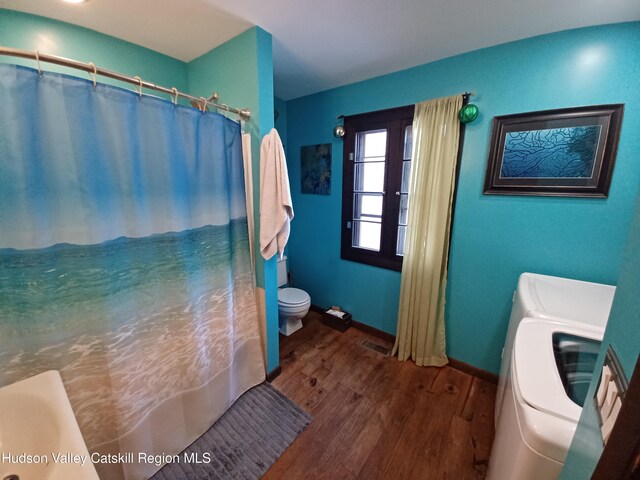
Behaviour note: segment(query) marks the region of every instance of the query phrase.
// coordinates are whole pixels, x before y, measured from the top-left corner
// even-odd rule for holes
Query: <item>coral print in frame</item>
[[[489,158],[484,188],[484,194],[590,197],[607,198],[615,161],[623,113],[623,104],[614,104],[561,109],[500,116],[494,117]]]

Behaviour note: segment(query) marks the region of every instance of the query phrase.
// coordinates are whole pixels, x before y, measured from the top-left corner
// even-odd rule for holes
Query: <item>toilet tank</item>
[[[288,282],[287,267],[287,256],[283,255],[282,259],[277,259],[277,267],[278,287],[286,286]]]

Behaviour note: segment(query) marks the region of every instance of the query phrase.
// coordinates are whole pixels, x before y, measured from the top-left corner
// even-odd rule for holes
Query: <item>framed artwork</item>
[[[331,158],[332,146],[329,142],[328,144],[323,144],[301,147],[301,171],[302,193],[312,194],[329,195],[331,192]]]
[[[500,116],[494,117],[488,163],[483,194],[561,196],[606,198],[609,190],[617,149],[623,113],[623,104],[616,104],[560,109]]]

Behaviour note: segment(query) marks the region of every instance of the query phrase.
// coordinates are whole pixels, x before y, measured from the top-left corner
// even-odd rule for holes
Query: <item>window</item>
[[[344,158],[343,162],[342,235],[341,258],[390,269],[401,270],[407,221],[408,190],[411,165],[413,106],[405,107],[345,117]]]

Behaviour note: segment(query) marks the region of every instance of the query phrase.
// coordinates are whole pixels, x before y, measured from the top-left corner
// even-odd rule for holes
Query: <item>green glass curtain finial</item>
[[[467,104],[462,107],[459,112],[458,116],[461,123],[465,124],[473,122],[478,116],[479,110],[477,106],[473,104]]]

